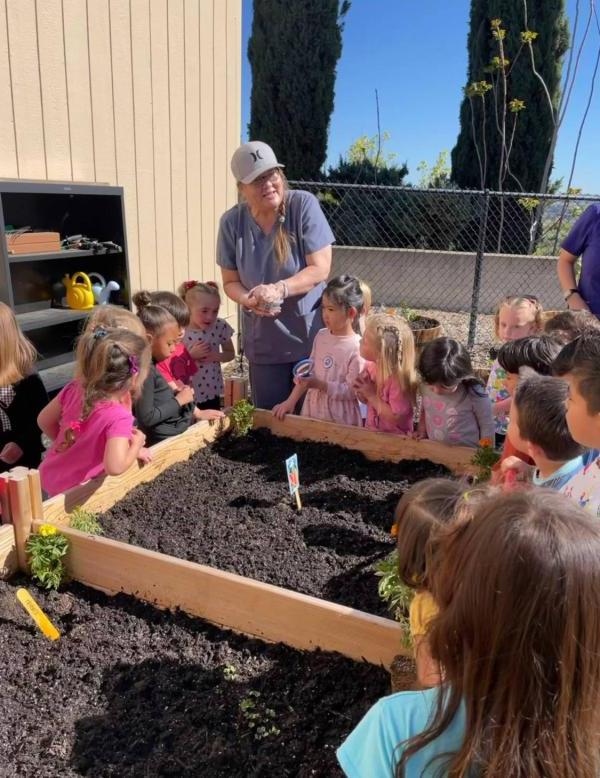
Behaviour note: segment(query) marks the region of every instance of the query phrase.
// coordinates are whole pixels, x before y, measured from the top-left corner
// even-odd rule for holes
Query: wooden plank
[[[131,16],[131,42],[133,86],[137,203],[138,243],[138,255],[140,263],[140,283],[142,287],[153,290],[157,288],[157,263],[155,205],[154,154],[150,57],[150,11],[149,0],[131,0],[130,10]]]
[[[201,254],[202,250],[202,236],[200,138],[200,64],[199,41],[199,8],[196,0],[185,0],[185,22],[184,26],[185,62],[186,139],[187,185],[187,227],[188,247],[187,251],[188,263],[185,274],[188,279],[202,279],[203,275]]]
[[[254,426],[266,428],[276,435],[300,440],[315,441],[336,444],[352,450],[361,451],[368,459],[393,461],[426,459],[438,464],[444,465],[457,474],[476,474],[477,468],[470,463],[476,449],[462,446],[452,446],[428,440],[417,440],[387,433],[376,432],[357,427],[336,424],[288,414],[283,421],[276,419],[270,411],[256,410],[254,417]]]
[[[184,13],[184,0],[170,0],[168,7],[169,94],[170,147],[171,169],[171,191],[173,271],[170,289],[175,288],[188,277],[187,193],[186,138],[185,61]]]
[[[4,0],[4,4],[0,9],[0,103],[3,107],[3,116],[0,122],[0,177],[15,178],[19,176],[16,141],[15,120],[13,108],[12,79],[10,67],[7,22],[7,15],[5,9],[6,0]]]
[[[136,166],[133,81],[131,53],[131,32],[129,0],[109,0],[111,51],[113,71],[113,94],[115,133],[117,181],[124,189],[124,196],[127,232],[127,244],[130,273],[130,290],[140,289],[140,263],[138,239],[138,228]]]
[[[150,55],[154,152],[155,202],[155,222],[157,255],[159,259],[157,266],[157,288],[171,290],[173,286],[172,201],[171,194],[171,159],[169,109],[169,74],[168,25],[167,5],[166,0],[153,0],[150,4],[150,35],[151,51]]]
[[[87,3],[89,50],[89,65],[96,180],[113,184],[117,183],[116,164],[113,89],[113,66],[111,55],[109,0],[95,0]]]
[[[27,555],[25,549],[28,538],[31,532],[32,520],[32,510],[28,474],[15,474],[16,468],[11,473],[8,486],[17,557],[18,567],[24,573],[28,572]]]
[[[222,214],[215,211],[214,141],[214,37],[213,33],[214,15],[214,0],[207,0],[200,4],[199,35],[200,73],[200,122],[201,192],[202,246],[199,255],[202,267],[201,276],[202,280],[211,280],[214,266],[214,256],[216,241],[216,223]]]
[[[212,423],[206,421],[195,424],[184,433],[151,447],[153,458],[149,464],[141,465],[136,462],[124,473],[118,476],[103,476],[96,478],[43,502],[43,516],[46,521],[62,524],[68,523],[70,514],[76,506],[80,506],[92,512],[101,512],[107,510],[124,497],[136,486],[152,480],[163,471],[175,463],[187,460],[191,455],[213,441],[229,427],[229,421],[226,417],[222,422]]]
[[[227,94],[227,68],[226,29],[227,21],[226,17],[227,9],[225,2],[215,2],[214,7],[214,16],[213,20],[214,30],[213,64],[214,92],[213,104],[214,108],[213,120],[214,124],[213,129],[214,144],[213,149],[214,181],[214,202],[216,222],[232,203],[228,203],[228,190],[230,183],[231,173],[227,156],[227,125],[228,121],[227,110],[228,105]],[[215,272],[214,251],[209,255],[210,271]],[[212,274],[206,278],[213,278]]]
[[[63,0],[63,21],[68,101],[73,178],[77,181],[96,181],[89,65],[89,50],[87,12],[87,5],[79,0]]]
[[[396,654],[409,652],[402,648],[400,625],[390,620],[226,572],[119,542],[79,532],[70,528],[60,528],[71,544],[66,566],[71,577],[84,584],[112,594],[124,592],[164,608],[179,609],[218,625],[274,642],[283,642],[298,649],[309,650],[317,648],[339,652],[354,659],[388,667]],[[42,522],[34,522],[34,531]]]
[[[65,56],[62,19],[62,0],[45,0],[37,5],[38,42],[43,112],[43,126],[45,141],[47,168],[47,177],[51,180],[72,180],[71,155],[69,129],[69,117],[65,65]]]
[[[40,87],[35,4],[34,0],[6,0],[6,13],[8,36],[8,45],[12,83],[12,97],[17,145],[19,175],[24,178],[42,179],[46,178],[46,168],[43,129],[43,120]]]
[[[17,572],[18,566],[15,541],[14,530],[12,525],[7,524],[0,527],[0,579],[3,580],[7,579]]]

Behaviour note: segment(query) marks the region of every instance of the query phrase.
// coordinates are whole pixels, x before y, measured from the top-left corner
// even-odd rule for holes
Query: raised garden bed
[[[389,691],[389,676],[383,669],[330,653],[297,651],[281,644],[270,644],[222,630],[181,613],[164,612],[124,594],[111,597],[74,583],[62,593],[33,592],[63,634],[57,643],[49,643],[36,632],[15,600],[15,583],[0,582],[2,676],[0,752],[7,775],[102,776],[190,775],[199,776],[340,776],[334,750],[372,704]]]
[[[225,437],[195,454],[188,462],[173,466],[151,482],[137,487],[99,519],[108,537],[227,571],[379,615],[389,615],[379,597],[372,565],[393,549],[390,529],[397,500],[409,485],[428,476],[448,474],[447,468],[424,461],[369,462],[362,453],[334,445],[280,438],[261,428],[242,438]],[[302,511],[298,513],[288,490],[284,460],[297,452],[300,464]]]

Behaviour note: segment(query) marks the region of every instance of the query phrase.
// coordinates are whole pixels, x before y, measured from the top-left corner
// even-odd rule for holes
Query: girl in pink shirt
[[[363,296],[359,280],[351,276],[343,275],[330,280],[324,291],[321,304],[323,320],[326,327],[320,330],[315,337],[311,354],[313,369],[309,376],[294,379],[295,385],[288,399],[273,407],[273,414],[282,420],[287,413],[293,413],[297,403],[304,395],[304,402],[301,415],[347,425],[362,426],[359,404],[353,385],[364,364],[359,352],[360,336],[355,331],[363,306]]]
[[[376,314],[367,318],[365,330],[360,347],[361,356],[367,361],[365,368],[356,380],[354,387],[360,400],[367,404],[367,417],[365,426],[369,429],[401,434],[410,434],[413,430],[414,405],[416,400],[417,382],[415,363],[415,351],[413,334],[407,322],[401,316],[386,314]]]
[[[145,435],[133,426],[134,419],[131,410],[131,395],[136,396],[145,380],[150,365],[150,349],[147,340],[126,329],[99,326],[83,333],[77,347],[77,378],[65,386],[61,391],[38,415],[38,426],[54,442],[40,467],[42,486],[46,493],[52,496],[102,474],[120,475],[137,459],[149,461],[149,453],[144,447]]]

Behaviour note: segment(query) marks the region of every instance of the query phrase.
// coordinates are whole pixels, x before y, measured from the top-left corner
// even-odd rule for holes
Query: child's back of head
[[[514,399],[516,417],[511,418],[510,423],[518,427],[518,435],[522,441],[530,444],[530,455],[536,461],[535,451],[532,447],[539,447],[548,460],[559,462],[566,462],[580,455],[584,449],[571,437],[566,418],[566,404],[568,393],[568,385],[560,379],[548,376],[529,375],[524,371],[525,377],[518,384]]]
[[[417,380],[415,362],[415,347],[413,334],[407,322],[400,316],[383,313],[372,314],[367,318],[363,338],[367,338],[376,355],[377,379],[382,384],[391,377],[395,379],[402,388],[414,402],[417,390]]]
[[[175,320],[180,328],[184,329],[189,326],[190,320],[190,311],[184,300],[181,296],[169,291],[149,292],[151,303],[165,308]]]
[[[551,335],[534,335],[510,341],[503,344],[498,353],[498,361],[500,365],[507,373],[518,374],[520,369],[525,367],[533,370],[540,375],[551,375],[554,361],[560,352],[562,345]]]
[[[449,754],[440,775],[465,775],[471,771],[489,778],[523,775],[529,778],[596,778],[600,771],[600,674],[600,618],[597,611],[600,598],[600,523],[560,494],[541,489],[504,494],[493,492],[476,504],[469,522],[453,524],[440,540],[439,558],[430,584],[440,612],[431,625],[429,637],[432,655],[444,669],[444,693],[437,696],[436,708],[427,728],[403,746],[397,775],[406,775],[406,759],[438,737],[464,711],[464,732],[458,752]]]
[[[551,336],[564,345],[574,340],[585,332],[592,331],[600,332],[600,322],[596,316],[589,311],[580,310],[578,311],[564,310],[557,314],[545,322],[544,331],[546,334]]]
[[[469,353],[464,345],[449,337],[439,337],[425,344],[419,359],[418,369],[422,379],[427,384],[450,388],[462,383],[467,389],[478,386],[483,388],[483,383],[474,373]]]
[[[137,315],[141,321],[147,333],[153,335],[158,335],[164,327],[170,324],[177,324],[175,317],[163,306],[156,303],[153,299],[152,293],[143,290],[136,293],[133,297],[133,302],[137,309]]]
[[[428,562],[432,549],[433,536],[440,527],[451,522],[457,514],[458,507],[465,493],[465,485],[455,479],[432,478],[423,480],[415,484],[401,497],[394,514],[399,564],[399,576],[403,583],[411,588],[427,588],[427,572]]]

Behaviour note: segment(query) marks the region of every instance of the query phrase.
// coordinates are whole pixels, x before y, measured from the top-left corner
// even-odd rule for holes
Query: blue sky
[[[337,71],[335,105],[330,127],[327,162],[334,163],[360,135],[373,135],[377,132],[375,92],[378,88],[382,129],[392,135],[386,149],[398,153],[398,161],[406,161],[410,170],[409,181],[417,183],[420,175],[416,168],[420,161],[433,162],[441,150],[451,150],[458,134],[458,112],[466,77],[469,0],[352,0],[352,6],[346,19],[342,54]],[[580,65],[580,71],[565,121],[561,128],[555,160],[554,177],[563,176],[567,180],[580,122],[584,110],[600,38],[595,28],[589,37]],[[590,193],[600,193],[600,72],[581,142],[573,184]],[[252,18],[252,0],[243,0],[242,135],[247,138],[251,75],[246,53]],[[567,0],[568,14],[573,18],[576,0]],[[584,10],[588,2],[580,2]]]

